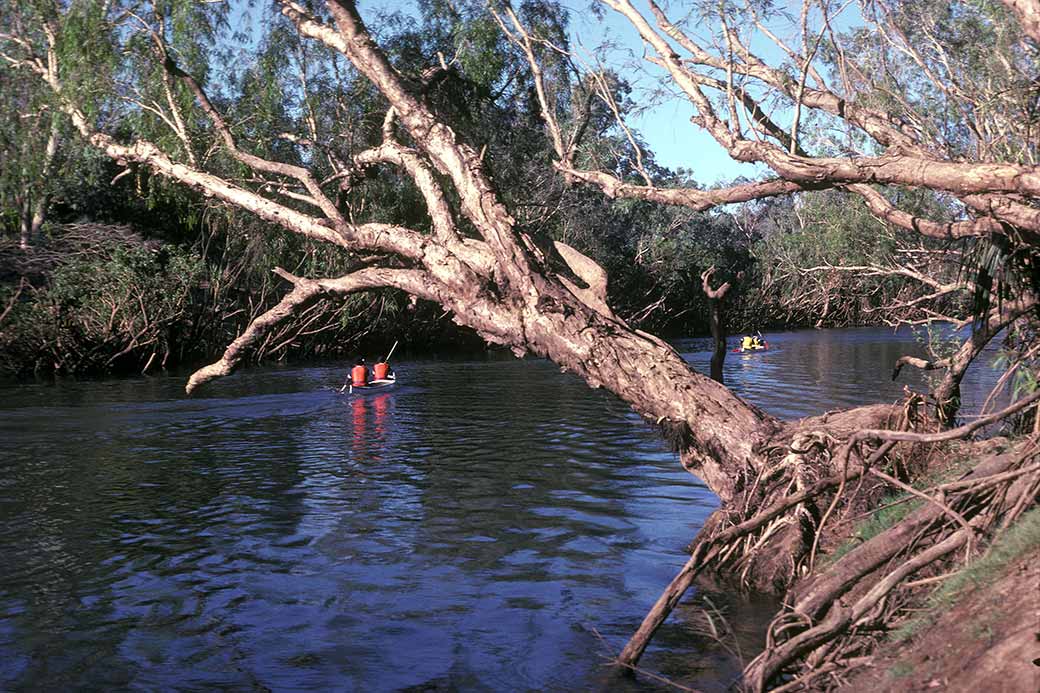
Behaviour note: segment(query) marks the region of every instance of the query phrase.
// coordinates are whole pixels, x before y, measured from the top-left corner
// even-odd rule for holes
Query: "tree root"
[[[761,585],[763,575],[782,583],[781,571],[790,576],[783,588],[798,580],[788,595],[785,608],[769,627],[766,649],[746,667],[745,682],[758,692],[778,683],[781,691],[837,683],[843,666],[863,662],[871,650],[871,631],[883,627],[908,593],[900,590],[912,582],[911,590],[925,585],[932,565],[964,549],[967,561],[980,542],[1006,527],[1036,501],[1040,487],[1040,447],[1029,439],[1008,453],[987,455],[962,478],[918,491],[881,467],[898,445],[906,453],[917,443],[936,443],[966,436],[986,424],[1032,405],[1040,396],[1032,395],[997,413],[957,429],[934,433],[862,430],[851,433],[843,444],[818,432],[792,438],[793,444],[778,453],[773,464],[764,466],[750,483],[739,506],[746,513],[718,512],[704,529],[687,562],[664,591],[615,662],[626,669],[635,666],[653,634],[697,577],[706,570],[736,575],[744,585]],[[859,495],[877,499],[886,488],[897,488],[925,502],[899,522],[846,554],[822,573],[812,571],[825,527],[832,518],[848,515]],[[754,514],[752,497],[774,499]],[[814,481],[812,473],[836,468],[840,471]],[[881,483],[865,491],[861,488],[867,477]],[[761,565],[773,565],[773,575],[764,574]],[[873,450],[867,443],[871,438],[883,443]],[[786,567],[777,572],[781,560]]]
[[[862,630],[881,625],[890,617],[886,602],[897,588],[909,586],[903,581],[963,547],[970,547],[976,536],[1007,525],[1036,501],[1040,482],[1040,469],[1035,462],[1040,451],[1031,440],[1023,450],[986,460],[941,501],[929,495],[929,503],[903,521],[849,553],[829,571],[817,577],[771,625],[768,646],[745,670],[745,680],[754,691],[764,691],[780,674],[803,676],[825,663],[834,663],[833,651],[857,637]],[[849,604],[837,600],[848,592],[858,596]],[[900,539],[912,535],[908,543]],[[917,587],[926,583],[915,581]]]

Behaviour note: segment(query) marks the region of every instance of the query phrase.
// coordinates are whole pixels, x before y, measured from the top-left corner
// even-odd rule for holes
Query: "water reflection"
[[[714,499],[625,405],[541,361],[402,362],[395,390],[353,397],[337,393],[343,371],[333,368],[265,369],[235,374],[192,400],[181,396],[182,377],[7,387],[0,408],[0,556],[0,689],[137,688],[391,690],[422,686],[445,689],[655,689],[657,683],[607,680],[603,660],[617,651],[682,561],[684,548],[714,506]],[[899,396],[901,386],[882,377],[913,342],[878,330],[770,336],[771,352],[727,359],[727,376],[738,391],[775,413],[790,417]],[[687,608],[666,624],[644,663],[687,685],[711,689],[732,674],[734,664],[696,632],[696,615]],[[753,650],[766,609],[734,599],[728,607]],[[694,341],[679,344],[695,364],[707,365],[708,354]]]
[[[908,330],[895,331],[876,328],[852,328],[837,330],[807,330],[766,334],[770,348],[765,351],[727,354],[724,372],[727,386],[780,418],[793,419],[822,413],[829,410],[879,402],[893,402],[903,399],[905,387],[924,394],[929,388],[929,379],[940,376],[905,367],[897,381],[890,379],[895,362],[903,355],[927,357],[923,337]],[[968,372],[962,385],[963,413],[968,416],[978,411],[990,389],[997,381],[997,374],[990,365],[998,347],[995,342]],[[706,373],[710,358],[708,339],[691,339],[677,341],[676,346],[696,369]]]

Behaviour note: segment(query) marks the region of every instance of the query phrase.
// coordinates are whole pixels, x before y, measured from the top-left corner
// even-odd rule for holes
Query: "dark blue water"
[[[182,377],[7,386],[0,392],[0,690],[666,690],[653,680],[618,681],[605,668],[685,558],[684,550],[717,502],[627,406],[541,360],[480,359],[398,361],[399,384],[392,392],[352,397],[337,393],[347,366],[242,371],[185,399]],[[875,329],[770,335],[770,352],[728,359],[727,377],[734,388],[780,416],[792,417],[901,396],[902,384],[887,379],[894,358],[916,347],[912,338]],[[642,664],[687,685],[718,688],[735,675],[740,663],[706,637],[697,611],[687,604],[669,619]],[[770,608],[730,595],[716,595],[747,652],[757,647]],[[703,340],[678,343],[698,366],[708,363]]]

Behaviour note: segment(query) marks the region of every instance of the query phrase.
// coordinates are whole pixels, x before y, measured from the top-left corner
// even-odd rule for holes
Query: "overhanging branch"
[[[227,375],[271,332],[296,316],[315,302],[324,298],[341,298],[358,291],[388,287],[399,288],[418,296],[435,300],[439,298],[434,292],[432,278],[423,271],[376,268],[368,268],[334,279],[308,279],[295,276],[281,268],[275,268],[274,272],[294,285],[294,289],[273,307],[253,320],[239,337],[228,346],[219,360],[200,369],[191,375],[185,389],[189,395],[201,385],[216,378]]]

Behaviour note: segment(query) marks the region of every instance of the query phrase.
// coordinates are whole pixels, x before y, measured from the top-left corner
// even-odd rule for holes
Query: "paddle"
[[[399,343],[396,339],[395,342],[391,349],[383,360],[382,362],[389,362],[389,360],[391,356]]]

